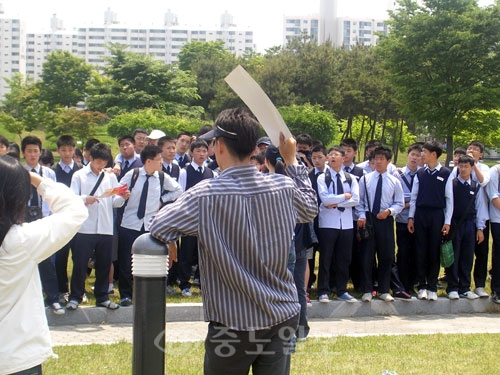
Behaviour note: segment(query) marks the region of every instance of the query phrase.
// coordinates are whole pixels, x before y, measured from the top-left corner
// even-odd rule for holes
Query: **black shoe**
[[[412,299],[412,296],[408,293],[405,291],[401,291],[393,293],[394,298],[397,300],[403,300],[408,301]]]
[[[132,300],[129,298],[124,298],[120,300],[120,305],[124,307],[131,306],[132,304]]]
[[[498,293],[494,292],[491,297],[493,303],[498,304],[500,305],[500,295]]]

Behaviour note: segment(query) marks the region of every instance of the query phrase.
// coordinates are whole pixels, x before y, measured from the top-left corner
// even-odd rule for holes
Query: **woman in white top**
[[[64,185],[42,177],[37,174],[27,172],[19,162],[8,156],[0,156],[0,163],[0,375],[13,374],[41,374],[41,365],[45,360],[53,355],[37,265],[57,251],[73,237],[87,217],[87,210],[80,199]],[[35,187],[43,200],[48,201],[52,215],[30,223],[23,223],[25,209],[31,194],[31,186]]]

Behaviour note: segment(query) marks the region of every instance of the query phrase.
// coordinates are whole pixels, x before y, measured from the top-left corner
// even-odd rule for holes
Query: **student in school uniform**
[[[491,292],[492,290],[491,300],[496,304],[500,304],[500,168],[498,164],[490,169],[490,181],[486,187],[486,191],[489,201],[489,212],[491,224],[491,231],[493,243],[492,246],[491,281]]]
[[[46,296],[46,303],[56,315],[61,315],[66,312],[59,303],[59,293],[55,266],[51,258],[51,256],[38,264],[39,271],[43,289]],[[22,139],[21,144],[21,150],[26,162],[25,167],[28,171],[40,175],[42,178],[56,181],[56,177],[53,170],[39,164],[39,160],[42,148],[42,142],[38,137],[30,135]],[[42,217],[46,217],[51,214],[48,202],[42,199],[40,194],[32,187],[32,195],[28,205],[32,207],[40,207]],[[40,219],[41,217],[36,218]]]
[[[140,155],[135,151],[135,139],[130,135],[123,135],[118,140],[118,144],[120,149],[120,153],[116,157],[114,162],[113,171],[117,176],[119,182],[126,173],[134,168],[141,167],[142,163],[140,159]]]
[[[418,170],[413,184],[408,221],[408,231],[416,236],[416,245],[417,261],[416,265],[418,289],[417,299],[437,300],[437,283],[440,267],[439,253],[442,236],[449,234],[453,208],[453,192],[452,179],[449,178],[451,173],[449,169],[441,165],[438,160],[444,150],[436,140],[423,144],[423,161],[427,166]]]
[[[73,160],[76,146],[76,143],[74,139],[71,135],[61,135],[57,140],[57,151],[60,157],[60,161],[54,166],[52,168],[56,176],[56,181],[70,187],[72,177],[75,172],[83,167],[82,164]],[[59,303],[68,303],[69,291],[67,268],[70,248],[72,240],[55,254],[55,265],[58,283],[59,295]]]
[[[336,293],[338,299],[349,303],[359,302],[347,292],[347,284],[349,277],[349,266],[351,262],[352,250],[352,243],[354,234],[352,208],[359,204],[359,189],[357,179],[342,170],[345,152],[341,147],[330,147],[328,154],[328,167],[323,174],[318,176],[318,193],[321,200],[318,217],[320,254],[318,281],[318,287],[319,303],[329,303],[330,285],[330,269],[334,268]]]
[[[180,168],[184,168],[191,160],[191,156],[189,154],[190,147],[192,140],[192,135],[187,132],[183,131],[178,134],[177,138],[176,147],[176,153],[175,158]]]
[[[190,150],[192,157],[190,164],[181,170],[178,181],[184,192],[187,191],[201,181],[205,179],[213,178],[214,174],[212,170],[204,166],[206,158],[208,157],[208,143],[203,139],[198,139],[190,144]],[[196,256],[198,249],[197,237],[193,236],[182,236],[180,242],[180,246],[178,254],[178,277],[180,282],[179,286],[183,296],[191,296],[191,283],[189,282],[191,275],[191,269],[193,261]]]
[[[71,188],[75,194],[80,195],[87,207],[89,216],[75,236],[72,249],[73,269],[70,286],[70,294],[66,309],[71,310],[76,310],[82,301],[87,273],[87,265],[93,250],[95,255],[95,271],[96,279],[94,287],[94,293],[96,300],[96,306],[109,308],[113,310],[119,308],[119,305],[109,300],[108,291],[108,280],[112,259],[112,247],[114,227],[113,216],[113,208],[121,207],[130,194],[128,190],[121,195],[114,195],[106,197],[100,197],[106,192],[120,186],[114,173],[103,171],[111,158],[110,146],[99,142],[90,149],[90,161],[88,165],[74,173],[71,184]]]
[[[181,169],[175,159],[176,149],[176,139],[172,137],[168,136],[163,136],[158,141],[158,146],[161,150],[162,162],[162,170],[166,173],[176,181],[178,181],[180,170]]]
[[[422,152],[422,148],[420,144],[414,144],[409,146],[407,153],[407,162],[406,166],[394,172],[394,176],[399,179],[403,189],[405,205],[403,210],[396,216],[396,238],[398,251],[397,254],[397,264],[400,278],[406,292],[411,293],[414,288],[414,283],[416,279],[415,265],[417,260],[416,257],[416,243],[415,234],[408,232],[408,218],[410,207],[410,203],[414,180],[418,169]]]
[[[368,220],[373,226],[373,237],[362,241],[362,276],[361,280],[363,291],[362,301],[369,302],[372,298],[374,254],[378,255],[377,274],[379,298],[387,302],[392,302],[395,298],[389,293],[392,267],[394,260],[395,247],[394,228],[394,217],[401,212],[404,206],[404,197],[402,187],[398,179],[389,172],[387,168],[392,158],[392,151],[385,147],[379,147],[373,151],[375,171],[367,174],[361,179],[359,188],[360,202],[356,209],[358,216],[358,228],[364,228]]]
[[[487,213],[488,209],[483,195],[483,191],[477,182],[472,179],[471,173],[474,167],[475,161],[471,156],[466,155],[459,158],[457,167],[459,172],[458,176],[452,179],[453,189],[454,207],[452,220],[454,263],[446,271],[448,281],[447,292],[450,300],[455,300],[461,297],[471,300],[479,298],[478,295],[470,290],[471,282],[471,275],[474,256],[474,244],[484,242],[484,236],[483,232],[488,215]]]
[[[151,219],[158,211],[161,205],[174,200],[183,192],[180,185],[167,174],[161,171],[162,161],[161,150],[158,146],[148,145],[141,151],[141,160],[143,167],[129,171],[123,178],[121,182],[129,187],[130,195],[126,203],[123,216],[119,230],[119,244],[118,253],[120,302],[121,306],[130,306],[132,302],[131,248],[134,242],[141,234],[148,232]]]

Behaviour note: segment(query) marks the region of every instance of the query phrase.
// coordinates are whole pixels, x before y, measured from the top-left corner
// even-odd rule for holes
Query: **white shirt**
[[[186,191],[187,173],[186,169],[185,168],[181,168],[178,181],[183,191]],[[200,167],[202,168],[202,173],[203,173],[206,167],[204,166],[200,166],[197,164],[193,161],[191,161],[191,165],[196,171]],[[188,166],[187,164],[186,167]]]
[[[51,169],[47,167],[41,165],[37,163],[37,164],[34,169],[35,169],[37,174],[41,175],[44,179],[48,179],[52,180],[56,182],[57,181],[55,172]],[[44,201],[39,195],[38,199],[39,205],[41,201],[42,214],[44,217],[50,215],[50,211],[48,202]],[[26,165],[25,164],[25,168],[29,171],[33,170],[30,166]],[[42,173],[39,172],[42,171]]]
[[[328,188],[325,181],[326,172],[326,168],[324,173],[320,174],[317,179],[318,193],[322,202],[319,208],[318,223],[320,228],[349,229],[353,229],[353,213],[351,208],[359,204],[359,188],[357,179],[352,177],[351,185],[348,184],[345,177],[345,172],[341,170],[340,173],[344,194],[337,195],[335,192],[337,191],[337,173],[334,169],[329,169],[331,174],[332,182]],[[336,204],[340,207],[346,208],[342,212],[336,208],[326,208],[328,205]],[[351,193],[352,197],[348,200],[345,199],[345,193]]]
[[[94,234],[113,235],[113,207],[121,207],[124,203],[124,199],[117,195],[105,198],[100,198],[98,202],[87,206],[89,216],[79,231],[79,233],[86,234]],[[93,173],[91,169],[91,162],[88,165],[75,172],[72,178],[71,188],[75,194],[80,195],[84,203],[87,197],[90,193],[97,182],[98,176]],[[104,172],[100,173],[104,173],[104,177],[97,190],[93,196],[100,197],[106,190],[119,186],[116,176],[112,173]]]
[[[148,189],[144,219],[139,219],[137,215],[140,199],[146,179],[146,172],[143,167],[139,169],[139,174],[125,208],[121,225],[124,228],[140,231],[143,225],[146,231],[149,231],[150,222],[153,216],[155,216],[160,207],[160,181],[158,172],[156,172],[148,179]],[[172,178],[164,172],[163,191],[167,191],[161,197],[164,203],[173,201],[183,193],[181,186]],[[126,184],[130,187],[131,180],[133,175],[133,169],[125,174],[121,181],[122,184]]]
[[[31,368],[40,364],[53,355],[51,347],[51,340],[47,322],[38,267],[38,263],[46,259],[66,244],[74,235],[87,217],[87,211],[79,198],[64,185],[45,178],[38,188],[38,193],[49,203],[52,215],[39,220],[21,225],[12,225],[0,247],[0,375],[10,374]]]

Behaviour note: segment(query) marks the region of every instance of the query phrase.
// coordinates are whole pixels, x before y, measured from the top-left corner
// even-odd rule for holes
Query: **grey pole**
[[[168,271],[168,247],[163,243],[153,238],[148,232],[137,238],[132,247],[132,272],[134,279],[134,315],[133,338],[133,375],[163,375],[165,371],[165,340],[166,306],[165,302],[166,296],[166,278]]]

